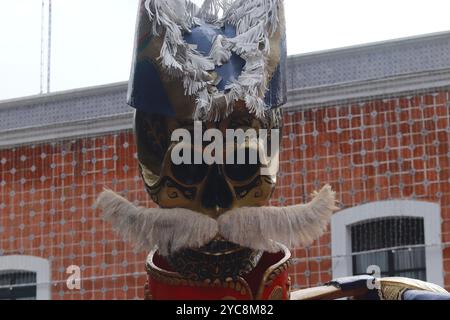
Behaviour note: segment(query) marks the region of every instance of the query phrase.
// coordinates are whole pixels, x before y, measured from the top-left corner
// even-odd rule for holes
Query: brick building
[[[383,275],[401,275],[423,279],[450,288],[450,33],[437,34],[290,57],[288,62],[289,100],[284,109],[283,153],[278,185],[272,200],[272,205],[287,205],[308,201],[310,192],[329,182],[337,192],[342,210],[334,214],[329,232],[311,246],[294,251],[295,263],[290,272],[296,289],[322,284],[336,277],[366,272],[369,265],[378,265]],[[93,208],[93,201],[105,185],[139,204],[151,206],[136,168],[136,152],[132,131],[132,109],[125,104],[126,83],[115,84],[0,102],[0,297],[35,297],[43,299],[142,299],[145,280],[144,264],[146,253],[136,252],[116,235]],[[82,278],[81,290],[67,288],[67,267],[79,266]]]

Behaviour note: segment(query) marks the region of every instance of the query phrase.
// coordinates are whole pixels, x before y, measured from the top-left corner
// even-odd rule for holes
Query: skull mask
[[[147,190],[153,201],[163,208],[186,208],[216,218],[229,210],[241,207],[252,207],[265,205],[273,192],[276,181],[276,175],[261,175],[262,163],[250,164],[246,161],[246,164],[212,164],[187,164],[175,165],[171,158],[172,149],[177,142],[171,142],[172,131],[183,127],[193,134],[193,119],[181,119],[147,114],[137,111],[135,118],[135,132],[138,149],[139,168]],[[205,246],[197,249],[191,248],[173,253],[167,258],[174,269],[185,276],[196,280],[233,278],[251,270],[256,266],[262,252],[242,247],[226,241],[218,235],[215,239]],[[226,129],[241,129],[245,132],[249,129],[267,129],[269,133],[274,129],[281,129],[281,114],[279,110],[268,111],[265,119],[259,119],[249,113],[245,106],[237,107],[229,117],[221,121],[204,123],[203,129],[216,128],[225,134]],[[240,148],[245,148],[246,160],[249,158],[250,150],[253,146],[248,144],[237,146],[233,140],[233,148],[224,147],[224,154],[230,150],[234,151],[236,159]],[[203,150],[197,150],[191,144],[191,151],[203,153]],[[268,136],[269,147],[272,138]],[[226,141],[225,147],[231,142]]]

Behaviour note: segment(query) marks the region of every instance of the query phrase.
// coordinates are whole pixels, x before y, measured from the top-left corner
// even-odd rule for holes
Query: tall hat
[[[172,117],[183,117],[201,120],[221,120],[229,115],[237,101],[243,101],[250,112],[262,119],[266,111],[283,105],[286,101],[286,41],[283,0],[204,0],[200,7],[197,0],[142,0],[138,16],[133,63],[128,94],[128,104],[142,112]]]

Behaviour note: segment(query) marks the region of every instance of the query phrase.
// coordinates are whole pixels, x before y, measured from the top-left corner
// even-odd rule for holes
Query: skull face
[[[259,161],[255,164],[218,164],[174,164],[171,157],[176,142],[170,142],[173,130],[183,128],[193,133],[194,122],[191,118],[173,118],[147,114],[137,111],[135,118],[135,132],[138,151],[139,167],[147,190],[153,201],[163,208],[184,208],[216,218],[228,210],[241,207],[264,206],[272,194],[276,183],[276,175],[262,175],[260,170],[264,167]],[[234,277],[251,270],[256,266],[261,253],[227,242],[218,235],[211,243],[202,248],[187,249],[173,254],[169,259],[174,269],[184,275],[197,280]],[[236,107],[230,116],[219,122],[204,122],[203,130],[214,128],[220,130],[225,138],[227,129],[242,129],[245,133],[248,129],[261,130],[281,129],[281,112],[277,110],[270,110],[264,120],[258,119],[249,113],[245,106]],[[224,160],[230,152],[234,152],[233,157],[237,157],[238,152],[244,152],[247,159],[255,146],[251,144],[237,145],[233,142],[224,141]],[[189,148],[192,154],[199,153],[203,154],[203,150],[197,150],[192,144]],[[269,133],[268,143],[270,147],[271,137]]]
[[[142,176],[147,190],[153,201],[163,208],[170,208],[183,207],[216,218],[225,211],[239,207],[264,205],[270,197],[276,184],[276,175],[264,176],[260,174],[263,166],[259,163],[255,164],[187,164],[175,165],[171,159],[172,150],[177,143],[170,141],[172,132],[176,129],[183,128],[193,132],[193,121],[169,118],[137,112],[135,120],[135,131],[138,148],[138,157]],[[264,120],[257,119],[242,108],[236,108],[232,115],[223,121],[206,123],[203,129],[217,128],[225,134],[225,129],[256,129],[281,129],[280,112],[276,110],[270,111],[270,115]],[[224,143],[224,154],[233,150],[237,156],[240,148],[245,148],[246,160],[255,147],[251,145],[239,146]],[[203,154],[203,150],[197,150],[193,144],[190,148],[192,154],[197,153]]]

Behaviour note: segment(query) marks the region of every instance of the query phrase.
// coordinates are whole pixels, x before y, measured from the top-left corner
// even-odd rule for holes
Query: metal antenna
[[[45,0],[42,0],[41,7],[41,54],[40,73],[40,94],[44,93],[43,92],[43,87],[44,69],[44,62],[45,58],[44,47],[44,31],[45,7]]]
[[[50,92],[51,66],[51,54],[52,22],[52,0],[42,0],[41,13],[41,57],[40,92],[41,94]],[[46,2],[48,2],[48,7],[47,9]],[[46,31],[47,26],[47,33]]]
[[[51,55],[52,35],[52,0],[48,0],[49,2],[48,21],[48,48],[47,75],[47,93],[51,92],[50,91],[51,67]]]

